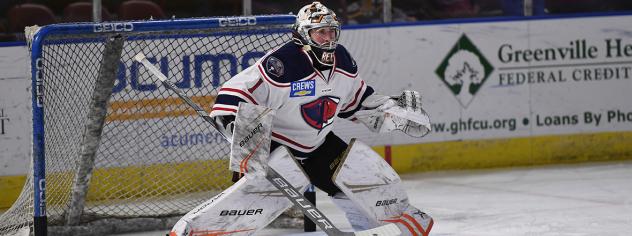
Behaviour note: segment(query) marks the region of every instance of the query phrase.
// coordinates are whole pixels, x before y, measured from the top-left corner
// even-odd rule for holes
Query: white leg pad
[[[263,228],[293,204],[263,176],[256,174],[247,174],[229,188],[193,209],[179,220],[173,228],[169,235],[176,236],[223,234],[238,235],[250,235]],[[302,193],[306,188],[309,182],[303,171],[285,148],[279,148],[270,154],[269,165],[273,167],[297,189]]]
[[[369,229],[378,226],[374,222],[367,217],[356,204],[352,201],[343,193],[338,193],[331,197],[332,202],[340,209],[344,212],[347,219],[351,225],[354,231],[360,231]]]
[[[357,140],[353,139],[350,143],[347,152],[333,178],[334,182],[342,191],[369,220],[368,228],[389,223],[395,223],[400,229],[403,235],[417,235],[424,236],[428,235],[433,223],[432,218],[409,204],[408,197],[401,185],[401,180],[398,174],[393,170],[391,166],[382,159],[382,157],[365,144]]]

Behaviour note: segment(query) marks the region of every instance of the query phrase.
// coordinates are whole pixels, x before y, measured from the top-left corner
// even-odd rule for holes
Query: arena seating
[[[63,22],[92,22],[93,20],[92,15],[93,7],[91,2],[76,2],[68,5],[64,8],[63,15]],[[112,19],[112,17],[108,10],[102,5],[101,17],[101,21],[108,21]]]
[[[160,6],[153,2],[144,0],[131,0],[122,3],[119,7],[118,12],[118,20],[137,20],[158,19],[165,19],[166,15]]]
[[[47,7],[45,5],[29,3],[24,4],[16,5],[11,8],[7,13],[8,23],[8,31],[11,32],[18,33],[23,32],[25,27],[28,26],[37,25],[41,26],[51,24],[59,22],[58,21],[52,11]]]

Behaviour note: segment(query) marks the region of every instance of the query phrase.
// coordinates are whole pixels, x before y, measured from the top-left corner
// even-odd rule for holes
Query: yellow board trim
[[[561,135],[500,139],[441,142],[391,146],[392,160],[391,164],[398,173],[409,173],[444,170],[458,170],[505,167],[539,165],[605,161],[628,160],[632,159],[632,132],[607,132],[601,133]],[[385,154],[383,150],[378,149],[381,155]]]
[[[110,103],[108,110],[110,114],[107,116],[106,121],[122,121],[129,120],[152,119],[169,117],[188,116],[192,116],[197,115],[196,111],[191,108],[179,97],[171,97],[167,98],[159,98],[138,100],[126,101],[114,101]],[[215,101],[216,96],[194,96],[190,99],[204,109],[210,112],[209,108],[211,108]]]
[[[442,142],[391,146],[392,164],[397,173],[409,173],[445,170],[457,170],[504,167],[605,161],[628,160],[632,159],[632,132],[606,132],[587,134],[557,135],[516,138]],[[191,178],[195,180],[184,183],[174,182],[157,195],[180,192],[184,189],[203,189],[218,185],[226,188],[232,184],[227,167],[227,160],[172,164],[160,164],[143,167],[134,167],[99,169],[94,174],[88,196],[88,201],[115,200],[109,198],[105,190],[110,188],[112,184],[120,184],[115,188],[125,193],[125,198],[138,194],[137,183],[129,180],[147,180],[148,175],[152,176],[153,181],[147,181],[139,183],[147,189],[152,188],[153,183],[166,181],[173,178],[170,173],[185,171],[190,173]],[[0,176],[0,208],[9,208],[18,196],[24,184],[25,176]],[[68,191],[68,189],[48,189],[47,197],[52,197]],[[210,176],[204,171],[208,168],[221,169],[227,172]],[[373,148],[384,157],[384,146]],[[116,180],[104,180],[103,175],[117,176]],[[69,174],[58,174],[58,177],[70,178]]]
[[[157,164],[146,166],[142,166],[96,169],[93,174],[87,196],[87,201],[92,202],[113,200],[143,197],[154,197],[197,192],[204,192],[222,190],[232,185],[232,174],[228,169],[228,160],[207,160],[201,161],[173,164]],[[47,190],[46,195],[49,205],[54,202],[68,202],[71,189],[70,181],[74,178],[74,173],[66,172],[62,173],[47,174]],[[3,193],[0,197],[0,209],[9,208],[17,198],[22,190],[26,176],[0,176],[0,189]],[[54,189],[51,182],[64,183],[69,183],[64,185],[57,184]],[[221,170],[221,173],[209,173],[209,170]],[[158,189],[156,183],[163,183],[162,187]],[[111,196],[117,196],[116,199]]]
[[[24,186],[26,179],[25,174],[20,176],[0,176],[0,192],[3,194],[0,194],[0,209],[9,208],[18,197]]]

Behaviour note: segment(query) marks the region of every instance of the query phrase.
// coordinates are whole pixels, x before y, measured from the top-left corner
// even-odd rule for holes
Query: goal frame
[[[42,27],[34,34],[30,45],[31,55],[30,59],[32,95],[32,139],[32,160],[33,182],[24,184],[33,184],[33,235],[47,235],[46,191],[46,179],[44,114],[46,111],[44,101],[44,82],[46,78],[42,71],[42,60],[43,42],[47,37],[55,35],[82,34],[106,34],[130,32],[146,32],[170,30],[190,30],[255,25],[260,26],[285,24],[289,25],[295,22],[295,15],[268,15],[264,16],[250,16],[203,18],[142,21],[108,22],[98,23],[56,24]]]

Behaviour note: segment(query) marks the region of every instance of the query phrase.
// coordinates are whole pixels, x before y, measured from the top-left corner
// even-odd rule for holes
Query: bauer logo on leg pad
[[[254,215],[261,214],[263,213],[263,209],[259,208],[260,209],[252,209],[234,210],[223,210],[220,212],[220,216],[225,216],[244,215]]]
[[[254,135],[262,131],[263,127],[263,125],[262,123],[258,123],[254,128],[250,130],[250,134],[249,132],[240,142],[239,140],[239,146],[242,147],[247,144]]]
[[[388,200],[378,200],[375,205],[376,206],[386,206],[397,203],[398,199],[396,198]]]

